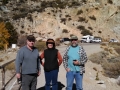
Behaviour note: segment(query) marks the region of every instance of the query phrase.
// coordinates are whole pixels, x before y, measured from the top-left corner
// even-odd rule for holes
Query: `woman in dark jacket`
[[[46,42],[47,49],[44,50],[40,56],[41,58],[41,62],[44,68],[45,75],[45,79],[46,83],[45,86],[45,90],[50,90],[50,86],[52,86],[52,90],[58,90],[58,86],[57,81],[58,77],[59,67],[61,65],[62,61],[62,57],[60,53],[55,47],[55,41],[52,39],[48,39]],[[43,60],[44,57],[44,62]]]

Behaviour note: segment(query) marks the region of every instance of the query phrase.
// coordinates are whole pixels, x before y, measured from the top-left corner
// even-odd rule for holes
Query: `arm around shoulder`
[[[42,65],[43,66],[44,66],[44,62],[42,60],[44,57],[44,52],[42,52],[40,56],[40,62]]]
[[[59,63],[58,61],[59,65],[60,66],[63,60],[61,55],[59,51],[58,52],[58,57]]]

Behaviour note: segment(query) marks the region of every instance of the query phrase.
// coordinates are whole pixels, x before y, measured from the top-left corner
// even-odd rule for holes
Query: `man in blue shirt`
[[[72,36],[71,39],[71,45],[68,47],[67,48],[63,57],[63,64],[67,72],[66,75],[67,81],[67,85],[66,90],[72,90],[73,82],[75,78],[76,84],[76,90],[83,90],[82,83],[83,78],[83,74],[85,71],[85,69],[84,64],[85,64],[87,60],[87,56],[83,48],[83,47],[78,45],[78,37],[76,36]]]
[[[16,76],[18,79],[22,77],[22,90],[36,90],[37,81],[37,77],[40,73],[40,64],[39,53],[37,49],[37,48],[34,47],[35,39],[36,38],[32,35],[28,35],[30,36],[27,36],[27,45],[24,46],[20,48],[20,49],[17,54],[16,61],[15,59],[16,72]]]

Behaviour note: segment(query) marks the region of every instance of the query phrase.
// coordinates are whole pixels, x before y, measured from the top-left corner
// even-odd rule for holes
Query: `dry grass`
[[[108,43],[109,47],[113,47],[116,52],[120,55],[120,43],[109,43],[109,45]]]
[[[46,47],[46,42],[44,41],[37,41],[35,44],[35,48],[36,46],[39,51],[43,51]]]
[[[108,54],[109,53],[105,52],[101,51],[102,52],[92,54],[89,58],[89,60],[90,60],[95,63],[99,64],[103,63]]]
[[[60,45],[60,38],[56,38],[55,42],[57,47],[58,46]]]
[[[9,71],[15,70],[15,66],[14,62],[12,63],[11,63],[5,67],[5,70],[11,70]]]
[[[107,46],[107,43],[102,43],[99,45],[103,46]]]
[[[120,56],[120,48],[115,48],[115,50]]]
[[[90,56],[89,59],[90,60],[94,63],[101,64],[103,68],[104,72],[105,77],[106,76],[115,78],[119,76],[120,72],[120,56],[116,57],[117,56],[107,57],[109,56],[109,52],[103,51],[102,52],[96,53]]]
[[[108,63],[110,62],[103,63],[102,67],[103,67],[105,75],[110,77],[114,77],[115,78],[119,76],[120,72],[120,60],[119,62],[113,63]]]

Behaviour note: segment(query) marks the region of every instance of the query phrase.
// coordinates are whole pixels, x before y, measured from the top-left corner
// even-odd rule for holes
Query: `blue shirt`
[[[71,71],[80,71],[80,67],[79,66],[75,66],[73,63],[73,60],[79,60],[80,62],[80,55],[79,51],[80,47],[79,46],[75,47],[73,47],[71,46],[68,52],[68,69],[69,67]]]

